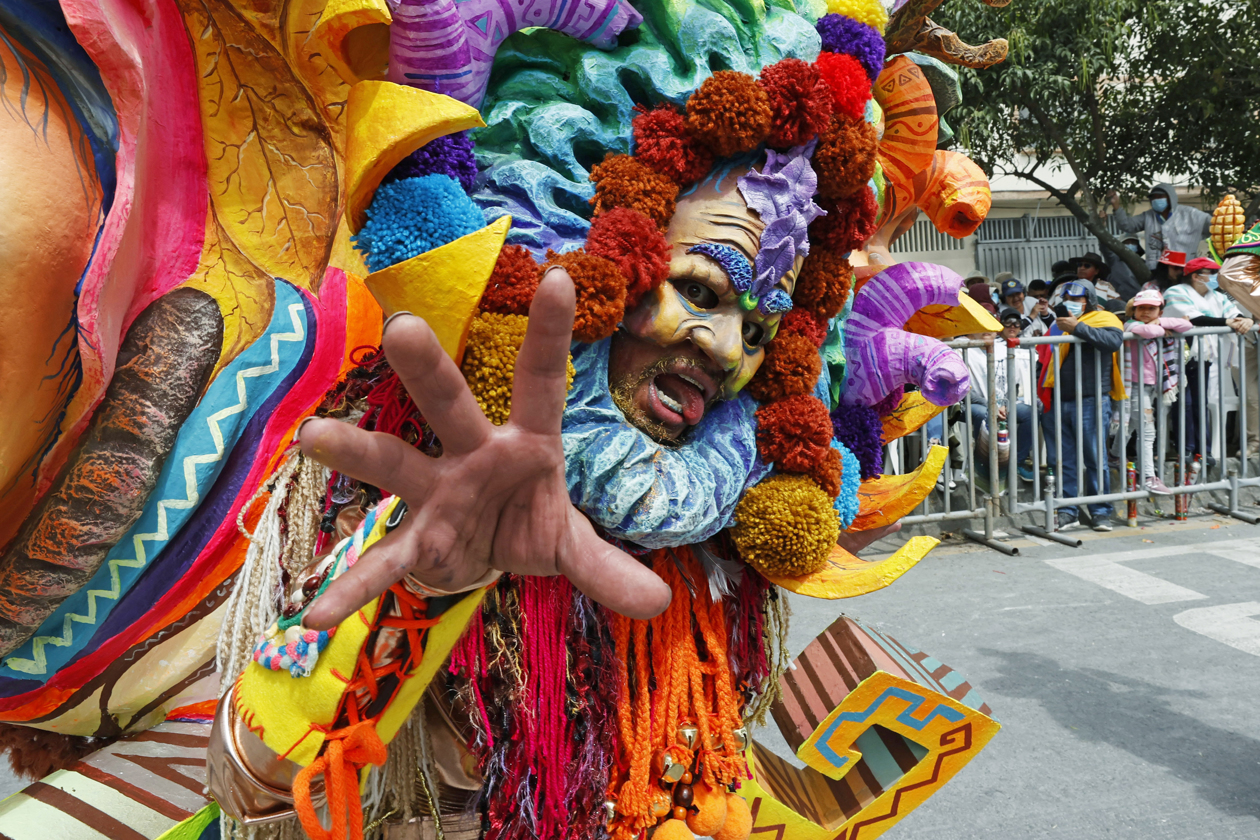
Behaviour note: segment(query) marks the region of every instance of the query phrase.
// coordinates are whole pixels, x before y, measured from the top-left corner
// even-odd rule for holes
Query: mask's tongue
[[[675,374],[661,374],[656,377],[655,382],[657,389],[682,406],[680,413],[687,423],[694,426],[700,422],[704,413],[704,396],[695,386]]]

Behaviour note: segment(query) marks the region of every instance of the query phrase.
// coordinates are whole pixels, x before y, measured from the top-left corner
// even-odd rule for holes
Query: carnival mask
[[[782,312],[770,312],[737,287],[752,277],[767,226],[742,195],[735,175],[728,173],[712,176],[680,199],[665,237],[672,249],[669,279],[628,312],[621,328],[613,338],[610,354],[610,386],[620,409],[634,425],[659,440],[679,440],[691,426],[698,424],[715,400],[732,398],[751,379],[764,357],[764,345],[774,337]],[[778,300],[790,299],[803,256],[798,252],[773,288],[783,294]]]

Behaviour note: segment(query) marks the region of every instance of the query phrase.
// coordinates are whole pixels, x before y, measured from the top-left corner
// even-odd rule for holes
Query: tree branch
[[[1108,249],[1129,267],[1140,284],[1150,279],[1150,271],[1143,259],[1128,249],[1108,231],[1104,222],[1099,218],[1088,212],[1069,194],[1055,187],[1037,176],[1026,173],[1014,173],[1042,187],[1064,207],[1070,211],[1077,220],[1099,240],[1101,246]]]
[[[1089,205],[1094,203],[1088,187],[1089,180],[1086,173],[1069,146],[1061,129],[1046,113],[1034,99],[1025,88],[1020,87],[1020,99],[1023,104],[1052,139],[1056,143],[1080,185]]]

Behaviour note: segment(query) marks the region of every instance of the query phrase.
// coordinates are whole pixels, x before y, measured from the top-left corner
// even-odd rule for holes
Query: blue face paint
[[[1152,208],[1158,213],[1162,213],[1168,210],[1169,200],[1166,198],[1155,198],[1151,200]]]

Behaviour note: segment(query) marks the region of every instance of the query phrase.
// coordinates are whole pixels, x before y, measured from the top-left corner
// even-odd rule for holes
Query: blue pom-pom
[[[486,222],[481,211],[453,178],[439,173],[392,181],[380,186],[367,210],[368,221],[354,239],[355,246],[365,254],[369,270],[375,272],[451,242],[484,227]]]
[[[858,493],[861,477],[861,466],[857,457],[842,443],[833,439],[831,444],[841,453],[842,465],[842,475],[841,488],[834,505],[840,519],[842,529],[847,529],[852,523],[858,513],[859,505]]]

